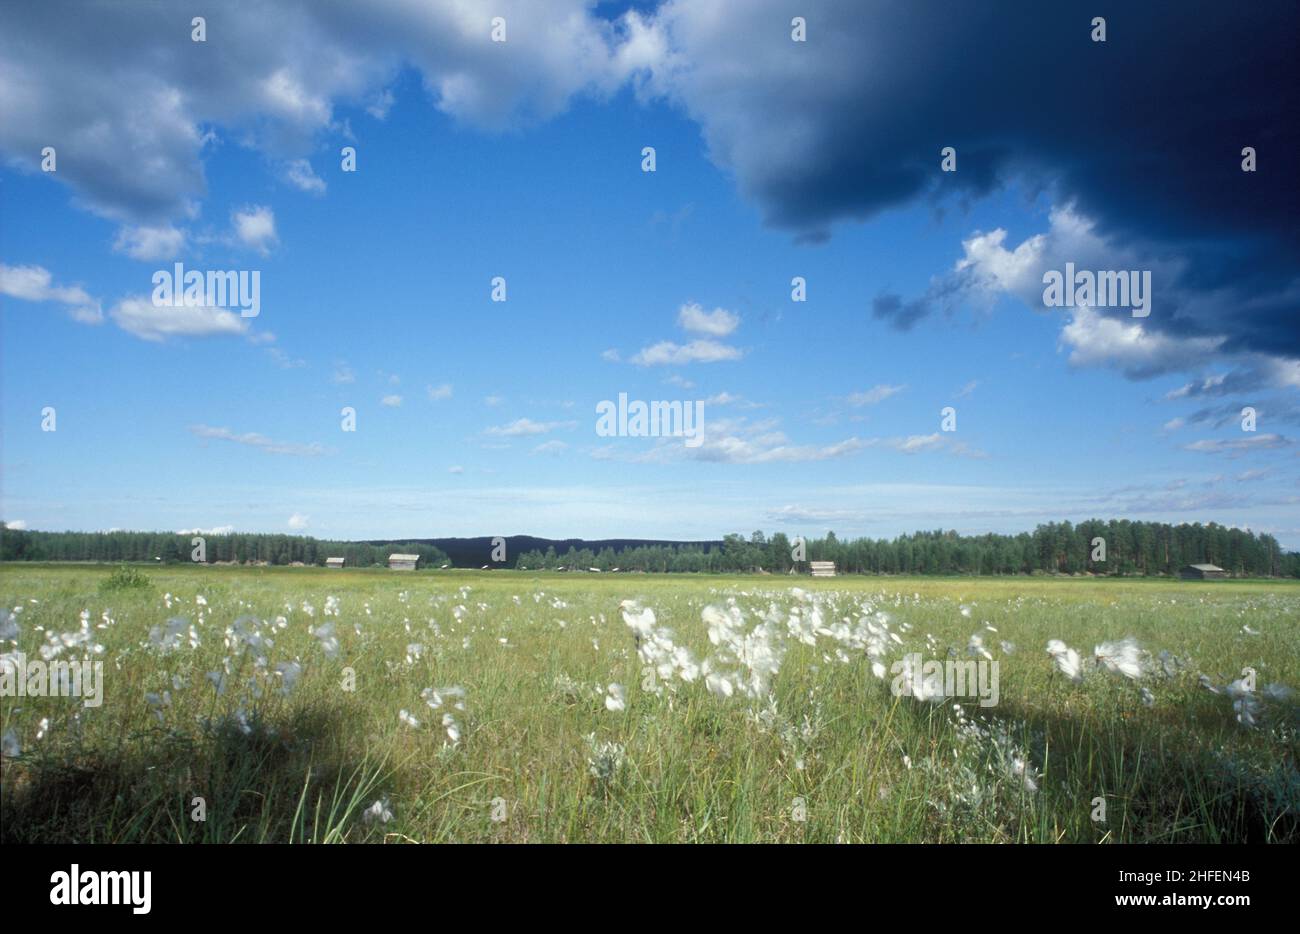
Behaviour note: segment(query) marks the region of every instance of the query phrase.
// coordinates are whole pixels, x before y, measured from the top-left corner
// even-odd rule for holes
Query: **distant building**
[[[810,561],[811,572],[813,577],[836,577],[836,567],[834,562],[826,561]]]
[[[1187,580],[1198,580],[1223,579],[1228,576],[1226,570],[1211,564],[1194,564],[1182,567],[1179,573],[1180,578]]]
[[[396,570],[412,571],[416,569],[421,556],[413,554],[391,554],[389,557],[389,569]]]
[[[345,557],[328,557],[326,560],[326,568],[340,569],[344,567],[345,563]]]

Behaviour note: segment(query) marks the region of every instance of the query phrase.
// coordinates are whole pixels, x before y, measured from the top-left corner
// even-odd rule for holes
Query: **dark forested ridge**
[[[419,554],[424,565],[448,563],[448,557],[436,547],[414,542],[342,542],[279,534],[216,534],[114,531],[104,532],[55,532],[10,530],[0,524],[0,561],[185,562],[195,561],[195,538],[203,538],[203,563],[248,563],[324,565],[326,557],[344,557],[348,567],[362,567],[387,563],[389,553],[395,552]]]
[[[832,533],[805,542],[801,561],[795,562],[799,540],[783,534],[727,535],[719,542],[661,542],[630,539],[557,541],[526,536],[505,537],[503,561],[493,538],[342,542],[275,534],[204,535],[205,562],[247,562],[323,564],[326,557],[343,556],[351,568],[384,564],[392,551],[421,554],[423,566],[514,567],[530,570],[546,569],[665,572],[721,572],[806,570],[806,561],[831,560],[841,573],[1014,575],[1031,574],[1171,575],[1187,564],[1210,562],[1240,577],[1300,576],[1300,553],[1284,553],[1273,536],[1216,525],[1090,520],[1039,525],[1033,532],[969,536],[950,531],[919,532],[890,539],[839,539]],[[100,533],[7,530],[0,524],[0,561],[192,561],[194,552],[191,534],[112,531]]]

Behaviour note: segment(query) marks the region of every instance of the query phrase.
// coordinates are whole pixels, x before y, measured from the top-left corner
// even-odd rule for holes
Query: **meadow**
[[[75,697],[0,697],[0,815],[4,842],[1300,842],[1300,707],[1300,582],[1016,578],[772,577],[162,566],[123,576],[104,565],[0,565],[0,649],[7,659],[102,661],[102,704]],[[914,653],[933,660],[997,662],[998,703],[938,696],[920,672],[899,665]]]

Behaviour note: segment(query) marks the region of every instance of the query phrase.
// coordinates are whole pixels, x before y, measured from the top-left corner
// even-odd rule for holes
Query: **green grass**
[[[1300,583],[936,578],[806,578],[443,572],[331,571],[312,569],[147,567],[150,587],[101,588],[112,567],[8,564],[0,569],[0,601],[20,610],[18,649],[36,659],[47,633],[76,633],[83,609],[105,665],[103,706],[87,709],[78,698],[2,698],[0,728],[22,747],[0,770],[3,841],[190,842],[361,841],[1300,842],[1296,700],[1266,703],[1257,729],[1238,724],[1230,700],[1197,686],[1202,673],[1220,687],[1252,666],[1259,680],[1300,688]],[[961,702],[975,729],[959,730],[953,707],[894,696],[864,654],[823,635],[813,647],[791,640],[766,698],[717,697],[699,680],[651,694],[618,602],[636,598],[700,660],[713,651],[700,610],[734,597],[751,625],[775,603],[783,632],[796,585],[818,596],[826,624],[861,616],[863,602],[885,612],[902,639],[889,661],[909,650],[944,659],[982,628],[1000,669],[1000,703],[988,709]],[[1097,671],[1073,685],[1055,673],[1045,642],[1058,637],[1089,658],[1096,643],[1129,636],[1153,655],[1170,651],[1185,667],[1135,683]],[[161,652],[148,634],[175,616],[191,621],[201,644]],[[327,595],[338,598],[338,657],[329,660],[309,629],[322,625]],[[259,650],[226,644],[227,629],[245,615],[273,645]],[[429,709],[421,689],[464,686],[463,710]],[[303,674],[283,697],[276,664],[297,660]],[[626,710],[607,711],[603,697],[611,682],[626,686]],[[1005,764],[1013,754],[1027,762],[1038,789],[1031,791]],[[599,744],[618,744],[604,779],[596,775]],[[362,813],[376,801],[387,801],[391,820],[366,822]],[[460,740],[450,744],[440,718],[452,710]],[[219,696],[206,674],[229,667]],[[166,692],[171,703],[154,710],[145,695]],[[1097,797],[1105,798],[1106,821],[1091,820]],[[415,730],[398,719],[403,708],[421,721]],[[422,643],[422,657],[407,662],[409,643]],[[203,798],[204,820],[194,820],[195,798]]]

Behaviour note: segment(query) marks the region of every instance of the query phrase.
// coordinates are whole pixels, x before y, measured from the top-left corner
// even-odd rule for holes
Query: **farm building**
[[[1225,570],[1215,565],[1209,564],[1193,564],[1180,568],[1179,577],[1186,580],[1224,579],[1228,576]]]
[[[344,568],[345,562],[345,558],[341,557],[328,557],[326,560],[326,568],[339,569]]]
[[[826,561],[811,561],[810,565],[812,576],[817,577],[832,577],[836,576],[836,567],[834,562]]]
[[[394,570],[416,570],[419,559],[419,555],[411,554],[391,554],[389,557],[389,569]]]

